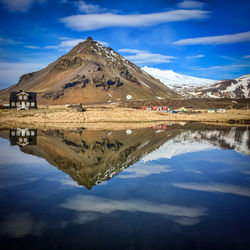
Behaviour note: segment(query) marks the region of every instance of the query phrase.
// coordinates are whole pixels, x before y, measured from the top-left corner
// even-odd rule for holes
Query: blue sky
[[[224,1],[220,0],[200,1],[160,0],[137,1],[131,0],[121,1],[101,0],[81,1],[59,0],[0,0],[0,88],[6,87],[17,82],[20,75],[40,69],[64,54],[75,45],[89,36],[112,48],[139,66],[149,66],[161,69],[171,69],[179,73],[200,77],[215,79],[235,78],[250,72],[250,1],[242,0],[235,1],[231,0]]]

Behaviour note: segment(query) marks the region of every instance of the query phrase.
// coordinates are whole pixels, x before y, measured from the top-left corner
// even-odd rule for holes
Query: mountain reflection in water
[[[219,148],[235,150],[246,155],[250,155],[250,136],[248,128],[244,127],[227,127],[199,124],[186,124],[182,126],[179,124],[168,124],[170,125],[158,126],[147,129],[120,131],[94,131],[81,129],[77,129],[72,131],[62,130],[31,130],[36,132],[36,137],[34,140],[34,133],[31,141],[36,142],[30,144],[20,145],[20,150],[25,153],[34,155],[43,158],[52,165],[65,172],[80,185],[82,185],[89,189],[96,185],[108,180],[141,159],[144,162],[165,158],[170,159],[175,156],[188,153]],[[0,131],[0,136],[4,138],[9,138],[12,145],[15,145],[14,141],[20,140],[16,133],[22,133],[17,128],[16,132],[4,130]],[[158,170],[155,165],[152,171],[169,171],[167,169],[163,170]],[[145,171],[138,174],[144,176]],[[131,175],[129,168],[126,172]],[[127,178],[125,175],[120,178]],[[22,131],[28,131],[23,129]]]
[[[249,215],[250,205],[250,159],[249,131],[248,127],[227,127],[193,123],[188,124],[169,124],[146,129],[119,131],[94,131],[82,129],[68,130],[48,130],[21,128],[0,131],[0,249],[145,249],[184,249],[188,250],[209,249],[241,249],[246,250],[250,249],[250,219]]]

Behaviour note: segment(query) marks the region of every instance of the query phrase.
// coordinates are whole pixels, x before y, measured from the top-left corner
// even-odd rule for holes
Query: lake
[[[166,124],[145,129],[120,131],[93,131],[80,128],[73,130],[57,130],[20,128],[0,130],[0,249],[7,249],[191,249],[250,249],[250,136],[249,127],[234,127],[192,123],[182,124]]]

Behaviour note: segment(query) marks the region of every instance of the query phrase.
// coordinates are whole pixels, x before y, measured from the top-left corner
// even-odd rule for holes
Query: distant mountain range
[[[219,81],[209,86],[196,88],[194,91],[190,91],[189,94],[196,97],[201,97],[222,98],[250,98],[250,74],[248,74],[235,79],[232,79]]]
[[[111,48],[102,46],[101,44],[89,37],[86,41],[81,42],[67,53],[40,71],[28,73],[20,77],[19,82],[6,89],[0,91],[0,101],[8,102],[10,91],[16,91],[20,90],[38,92],[38,103],[43,104],[89,103],[107,102],[131,99],[154,99],[157,97],[166,98],[179,96],[175,92],[171,90],[161,82],[148,74],[139,67],[122,57]]]
[[[175,91],[179,94],[186,97],[216,98],[250,98],[250,74],[245,75],[235,79],[232,79],[219,81],[208,79],[193,77],[177,73],[171,70],[162,70],[155,68],[145,66],[142,69],[165,84],[170,88]]]

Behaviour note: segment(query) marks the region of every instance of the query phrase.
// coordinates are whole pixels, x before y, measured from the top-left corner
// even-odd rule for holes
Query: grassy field
[[[136,109],[116,107],[111,105],[101,106],[85,106],[86,112],[79,112],[75,109],[69,108],[62,106],[53,106],[45,108],[41,108],[36,110],[24,110],[20,111],[12,110],[0,110],[0,127],[8,127],[29,126],[40,127],[63,128],[71,128],[84,127],[90,129],[120,129],[149,127],[155,124],[160,124],[172,122],[208,122],[222,124],[250,124],[250,113],[246,110],[226,110],[226,113],[222,114],[214,113],[207,113],[206,109],[202,113],[189,114],[185,113],[171,114],[167,112],[147,111]]]

